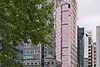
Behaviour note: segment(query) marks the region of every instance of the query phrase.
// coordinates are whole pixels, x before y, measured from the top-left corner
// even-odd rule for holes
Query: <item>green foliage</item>
[[[45,1],[47,0],[0,0],[0,35],[3,39],[0,40],[0,42],[2,49],[0,49],[0,53],[4,54],[1,57],[0,55],[0,59],[2,62],[2,66],[0,67],[21,67],[23,66],[19,63],[16,65],[11,58],[12,57],[17,55],[17,53],[13,50],[13,46],[18,46],[18,42],[25,41],[23,42],[28,43],[27,39],[31,39],[33,45],[35,46],[39,44],[40,43],[49,44],[51,43],[48,38],[47,35],[52,32],[53,27],[53,23],[52,23],[54,19],[50,17],[50,15],[52,11],[51,11],[54,5],[54,3],[50,3],[46,5],[41,7],[42,8],[38,8],[38,4],[39,5]],[[47,20],[48,21],[52,22],[49,24],[47,24]]]
[[[2,59],[2,65],[0,67],[25,67],[21,64],[23,63],[17,62],[15,64],[12,58],[9,58],[4,56],[0,56],[0,60],[2,57],[3,61]]]

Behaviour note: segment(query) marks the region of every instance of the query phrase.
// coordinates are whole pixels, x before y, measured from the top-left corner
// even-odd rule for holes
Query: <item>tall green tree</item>
[[[22,66],[18,61],[18,65],[17,63],[13,63],[12,57],[16,56],[18,54],[13,50],[13,46],[18,46],[18,42],[25,41],[23,42],[28,43],[27,39],[31,39],[31,43],[36,46],[37,45],[40,43],[49,44],[51,43],[48,38],[47,35],[52,32],[53,26],[53,22],[54,18],[51,18],[50,15],[52,13],[52,9],[54,5],[54,3],[50,3],[46,5],[41,7],[40,9],[38,6],[38,5],[42,4],[42,3],[47,0],[0,0],[0,35],[2,38],[1,40],[0,38],[1,50],[0,48],[0,53],[4,54],[2,55],[0,55],[0,61],[2,62],[2,66],[0,67],[22,67]],[[49,21],[52,23],[47,24],[47,21]]]

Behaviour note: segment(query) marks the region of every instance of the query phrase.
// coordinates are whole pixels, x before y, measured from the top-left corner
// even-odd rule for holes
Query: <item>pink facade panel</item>
[[[68,12],[63,12],[62,15],[62,24],[68,24]]]
[[[66,56],[67,56],[69,52],[68,53],[68,48],[67,50],[66,48],[62,50],[63,54],[61,55]]]
[[[64,4],[62,7],[62,11],[67,11],[68,9],[68,4]]]
[[[68,39],[69,41],[68,36],[69,38],[68,33],[68,25],[63,25],[62,28],[62,47],[68,47]]]
[[[56,59],[61,62],[61,18],[60,20],[61,16],[60,17],[61,13],[61,9],[59,7],[57,10],[58,12],[56,14],[56,18],[57,16],[56,21]]]
[[[67,5],[64,6],[63,4],[62,8],[66,8],[66,9],[63,9],[65,12],[62,12],[60,11],[61,10],[61,7],[59,7],[57,8],[57,13],[56,13],[56,57],[58,61],[61,61],[62,62],[62,67],[65,67],[68,66],[68,61],[67,60],[69,60],[68,56],[67,55],[69,54],[68,44],[69,44],[69,26],[68,26],[68,12],[66,12],[67,11]],[[64,50],[63,48],[65,48]],[[61,18],[62,18],[62,21]],[[62,54],[61,54],[62,51]],[[66,10],[66,11],[65,10]],[[62,49],[62,50],[61,50]],[[62,57],[62,58],[61,58]]]
[[[68,62],[69,58],[67,56],[63,56],[62,61],[63,59],[63,62],[62,67],[68,67]]]

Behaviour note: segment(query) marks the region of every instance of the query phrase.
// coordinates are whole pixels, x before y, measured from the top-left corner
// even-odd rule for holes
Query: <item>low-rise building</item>
[[[47,55],[49,56],[46,56],[44,64],[45,64],[45,67],[61,67],[61,62],[58,61],[54,58],[56,57],[54,57],[50,54]],[[22,62],[24,63],[25,67],[41,67],[41,63],[39,59],[38,61],[35,57],[29,56],[31,57],[24,57],[25,60],[27,60],[27,62]],[[30,61],[30,59],[31,59],[31,60]]]

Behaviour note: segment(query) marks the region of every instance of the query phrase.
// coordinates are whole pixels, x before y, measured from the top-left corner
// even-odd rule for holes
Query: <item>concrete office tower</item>
[[[96,67],[100,67],[100,26],[97,26],[96,29]]]
[[[77,57],[78,63],[78,67],[83,67],[84,65],[83,66],[84,60],[84,28],[80,28],[78,25],[77,32]]]
[[[92,67],[96,67],[96,43],[93,43],[92,51],[93,49],[92,54],[93,61],[91,62],[93,63],[92,66]]]
[[[92,31],[87,31],[88,41],[88,67],[92,67],[92,59],[93,61],[92,56],[92,50],[93,52],[92,47],[93,43],[92,36]]]
[[[62,67],[77,67],[77,28],[76,30],[77,26],[77,22],[76,24],[77,16],[77,5],[76,0],[57,0],[56,7],[56,59],[62,63]]]
[[[85,34],[88,32],[85,32],[84,37],[84,67],[88,67],[88,36]]]

